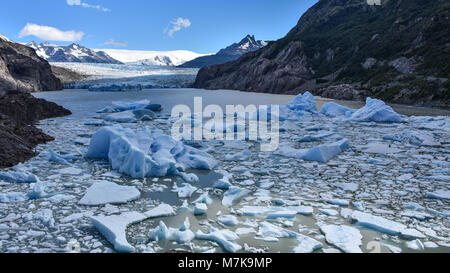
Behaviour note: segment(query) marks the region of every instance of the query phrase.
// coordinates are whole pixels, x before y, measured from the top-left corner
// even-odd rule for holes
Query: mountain
[[[35,50],[27,46],[20,44],[11,42],[3,36],[0,40],[0,92],[2,91],[19,90],[29,92],[61,90],[63,86],[60,80],[54,75],[48,62],[42,59],[36,54]]]
[[[0,40],[6,41],[7,42],[11,42],[11,40],[10,39],[6,37],[1,34],[0,35]]]
[[[50,62],[65,62],[88,63],[96,63],[117,64],[121,64],[121,62],[117,61],[104,52],[100,51],[95,51],[87,48],[78,44],[73,44],[66,46],[62,46],[54,45],[47,43],[43,43],[39,44],[32,42],[27,45],[35,49],[37,54],[42,58]]]
[[[234,61],[201,69],[198,74],[194,87],[210,89],[229,89],[271,93],[296,94],[309,90],[316,94],[339,99],[341,94],[353,94],[357,97],[371,96],[391,102],[433,106],[450,107],[450,36],[448,32],[450,28],[450,0],[433,1],[413,0],[382,0],[380,5],[368,5],[366,0],[321,0],[303,15],[296,26],[283,38],[268,45],[259,51],[248,53]],[[351,91],[342,91],[350,87]]]
[[[191,61],[185,63],[180,66],[181,67],[199,68],[203,67],[217,64],[221,64],[238,59],[242,55],[246,53],[251,52],[258,50],[262,48],[269,43],[265,41],[257,41],[254,36],[248,35],[238,43],[235,43],[219,51],[217,54],[213,55],[200,57]]]
[[[199,57],[207,55],[208,54],[200,54],[190,51],[185,50],[169,51],[147,51],[131,50],[109,49],[102,49],[97,51],[103,51],[114,58],[124,63],[131,64],[139,65],[162,66],[178,66],[184,63]]]

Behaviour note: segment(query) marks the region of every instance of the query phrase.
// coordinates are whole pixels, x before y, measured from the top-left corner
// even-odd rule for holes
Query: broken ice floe
[[[135,187],[129,186],[120,186],[115,183],[106,181],[99,181],[101,182],[96,182],[88,189],[86,193],[83,198],[77,203],[81,205],[96,206],[106,204],[121,204],[136,200],[141,196],[140,192]]]
[[[165,204],[163,204],[151,210],[144,213],[134,212],[125,212],[119,215],[107,216],[92,216],[91,219],[92,223],[105,237],[109,242],[113,244],[116,251],[121,252],[134,252],[135,248],[129,244],[126,238],[126,230],[128,226],[141,222],[149,218],[161,217],[174,215],[175,213],[172,207]]]

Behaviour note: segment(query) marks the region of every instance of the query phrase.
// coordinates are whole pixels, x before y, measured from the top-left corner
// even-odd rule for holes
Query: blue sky
[[[173,50],[184,49],[202,53],[213,53],[226,46],[241,39],[247,34],[254,34],[257,39],[272,40],[281,38],[295,25],[302,14],[318,0],[161,0],[45,0],[41,1],[29,0],[8,1],[8,7],[0,9],[0,33],[17,42],[22,42],[51,40],[54,44],[68,44],[73,41],[91,48],[110,48],[152,50]]]

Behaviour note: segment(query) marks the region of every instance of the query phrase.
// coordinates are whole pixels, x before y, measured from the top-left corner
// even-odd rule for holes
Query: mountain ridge
[[[35,42],[31,42],[26,45],[36,50],[36,53],[42,58],[50,62],[66,62],[89,63],[96,63],[117,64],[121,64],[121,62],[113,58],[106,53],[102,51],[96,51],[75,43],[65,46],[61,46],[55,45],[45,42],[38,44]]]
[[[241,56],[246,53],[255,51],[260,49],[267,45],[268,41],[256,40],[254,35],[248,35],[239,42],[231,45],[221,50],[215,54],[208,56],[204,56],[185,63],[179,66],[185,68],[199,68],[203,67],[217,64],[221,64],[238,59]]]
[[[450,10],[450,1],[446,0],[428,2],[417,0],[404,1],[398,0],[382,0],[380,6],[369,6],[365,0],[321,0],[303,14],[295,27],[284,37],[255,52],[245,54],[235,61],[203,68],[199,72],[194,87],[209,89],[230,89],[255,92],[295,94],[311,91],[317,95],[326,94],[331,97],[341,92],[324,92],[329,86],[338,91],[341,85],[347,84],[369,96],[379,98],[390,102],[428,106],[449,107],[450,101],[450,38],[448,34]]]

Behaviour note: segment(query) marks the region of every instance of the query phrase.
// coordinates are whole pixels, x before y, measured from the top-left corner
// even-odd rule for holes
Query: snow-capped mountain
[[[269,43],[266,41],[256,40],[254,35],[248,35],[238,43],[235,43],[219,51],[216,55],[239,55],[239,56],[249,52],[255,51],[266,46]]]
[[[97,50],[105,52],[112,57],[124,63],[130,64],[156,66],[178,66],[184,63],[192,60],[202,56],[206,56],[211,54],[201,54],[190,51],[185,50],[169,51],[145,51],[131,50],[109,49],[101,49]]]
[[[73,44],[66,46],[61,46],[55,45],[48,43],[43,43],[39,44],[32,42],[27,44],[27,46],[32,47],[36,52],[38,56],[50,62],[64,62],[87,63],[101,63],[116,64],[120,64],[121,62],[111,57],[104,52],[100,51],[95,51],[85,47],[78,44]]]
[[[213,55],[200,57],[188,62],[184,63],[179,67],[192,68],[199,68],[212,65],[221,64],[238,59],[241,56],[246,53],[255,51],[264,47],[269,43],[266,41],[256,40],[254,35],[248,35],[238,43],[235,43],[221,50],[216,54]]]
[[[4,41],[11,42],[13,42],[5,36],[1,34],[0,35],[0,39]]]

